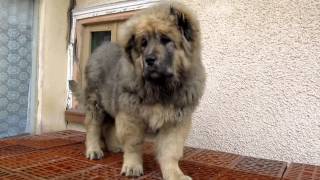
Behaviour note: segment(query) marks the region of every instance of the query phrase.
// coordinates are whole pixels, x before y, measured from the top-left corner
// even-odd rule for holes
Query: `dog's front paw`
[[[189,176],[185,175],[181,175],[177,180],[191,180],[193,179]]]
[[[136,164],[124,163],[122,167],[121,174],[121,175],[130,176],[142,176],[143,174],[143,168],[142,164]]]
[[[91,160],[96,160],[101,159],[104,155],[103,151],[100,149],[90,149],[86,151],[86,157]]]

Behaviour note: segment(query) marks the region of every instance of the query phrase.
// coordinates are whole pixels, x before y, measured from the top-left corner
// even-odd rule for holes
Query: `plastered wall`
[[[56,130],[61,130],[66,128],[64,117],[64,113],[66,106],[66,98],[67,62],[67,10],[69,5],[69,1],[63,0],[41,0],[39,6],[39,45],[38,62],[39,66],[38,75],[38,104],[36,130],[38,133]]]
[[[202,32],[203,60],[206,66],[207,78],[206,91],[201,103],[194,116],[193,130],[187,143],[190,146],[206,148],[265,158],[316,164],[320,165],[320,2],[316,0],[304,1],[274,0],[265,1],[261,0],[183,0],[199,16]],[[78,0],[78,8],[110,2],[106,0]]]
[[[320,2],[315,0],[303,1],[272,0],[268,1],[256,0],[240,0],[236,1],[226,0],[212,1],[208,0],[198,1],[185,1],[198,15],[201,23],[203,42],[203,49],[202,53],[207,72],[207,87],[201,104],[194,116],[193,131],[188,141],[188,145],[237,153],[245,155],[289,161],[320,164]]]
[[[108,3],[112,3],[117,2],[124,1],[126,0],[76,0],[76,7],[77,9],[81,9],[94,6],[100,5]]]

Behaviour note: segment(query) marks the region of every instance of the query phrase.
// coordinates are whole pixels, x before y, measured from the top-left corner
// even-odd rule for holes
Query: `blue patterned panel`
[[[33,9],[34,5],[33,0],[0,0],[0,137],[11,136],[26,132],[28,104],[29,82],[30,82],[31,74],[32,57]]]

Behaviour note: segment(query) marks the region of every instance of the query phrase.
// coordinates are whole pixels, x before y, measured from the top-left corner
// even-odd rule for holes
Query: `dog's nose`
[[[154,55],[150,55],[146,57],[146,61],[145,59],[147,65],[149,66],[153,66],[156,60],[156,57]]]

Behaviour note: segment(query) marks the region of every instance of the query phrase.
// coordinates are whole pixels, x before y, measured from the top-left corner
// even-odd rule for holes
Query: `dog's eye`
[[[144,47],[146,47],[148,43],[146,38],[142,38],[141,42],[141,46]]]
[[[160,40],[162,44],[169,44],[167,43],[171,42],[171,39],[168,37],[164,35],[162,36],[161,36]]]

